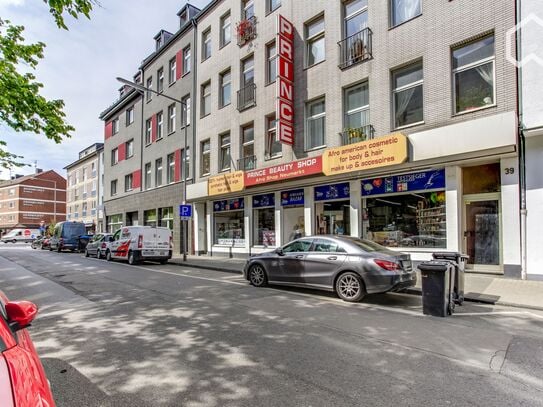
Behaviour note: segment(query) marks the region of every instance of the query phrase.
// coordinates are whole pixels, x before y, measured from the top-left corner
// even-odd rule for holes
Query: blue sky
[[[154,35],[162,28],[174,33],[180,27],[176,14],[185,4],[186,0],[100,0],[100,7],[95,7],[89,20],[83,17],[77,20],[66,17],[69,31],[58,29],[48,11],[46,3],[38,0],[0,0],[0,18],[9,20],[14,24],[25,26],[24,36],[27,42],[46,42],[45,56],[35,73],[38,80],[44,84],[42,94],[51,99],[64,99],[68,123],[77,128],[71,138],[58,145],[42,136],[26,133],[16,133],[0,122],[0,138],[8,143],[8,151],[24,156],[23,162],[32,164],[36,159],[39,168],[56,170],[65,176],[64,166],[76,160],[79,151],[92,144],[103,140],[103,123],[98,119],[99,114],[117,98],[120,83],[115,80],[117,76],[132,78],[142,60],[154,50]],[[193,0],[189,2],[200,8],[207,4],[208,0]],[[26,167],[13,172],[27,174],[33,171],[33,167]],[[0,171],[0,179],[9,178],[9,171]]]

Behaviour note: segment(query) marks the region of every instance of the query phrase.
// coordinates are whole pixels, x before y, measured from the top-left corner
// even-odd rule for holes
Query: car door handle
[[[297,259],[301,259],[305,256],[301,255],[296,255],[295,258]]]
[[[337,256],[330,256],[326,259],[331,260],[337,260]]]

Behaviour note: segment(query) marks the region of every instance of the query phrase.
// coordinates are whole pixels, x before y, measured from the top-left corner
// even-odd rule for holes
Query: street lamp
[[[184,101],[177,99],[139,84],[120,77],[115,78],[120,82],[142,92],[150,92],[181,104],[181,118],[183,110],[184,110],[188,113],[186,109],[187,105]],[[184,129],[183,157],[181,158],[182,162],[180,163],[181,167],[183,187],[183,195],[182,204],[186,204],[186,168],[182,168],[186,166],[187,156],[187,124],[185,124]],[[182,220],[182,240],[183,242],[182,247],[183,261],[186,261],[187,257],[187,235],[188,229],[187,224],[187,220]]]

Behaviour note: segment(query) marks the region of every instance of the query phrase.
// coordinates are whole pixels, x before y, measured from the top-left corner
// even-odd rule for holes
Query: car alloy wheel
[[[96,253],[96,257],[97,259],[101,259],[102,257],[101,251],[98,249]]]
[[[365,292],[362,281],[358,275],[352,272],[348,272],[343,274],[337,279],[336,286],[336,291],[338,295],[342,300],[350,302],[356,302],[361,300],[364,296]]]
[[[265,271],[261,265],[256,264],[251,267],[249,273],[249,280],[252,285],[256,287],[261,287],[265,285],[267,281],[266,275]]]

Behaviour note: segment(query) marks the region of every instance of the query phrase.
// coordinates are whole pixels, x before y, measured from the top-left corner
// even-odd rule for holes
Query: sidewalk
[[[529,308],[543,310],[543,281],[522,280],[510,279],[499,276],[465,273],[465,300],[501,305]],[[246,261],[242,259],[202,256],[188,256],[185,264],[179,255],[175,255],[169,262],[172,263],[197,268],[208,269],[231,273],[241,274]],[[420,274],[416,286],[407,292],[420,295],[421,290],[420,283],[421,279]]]

